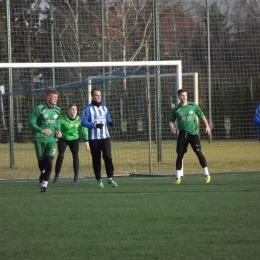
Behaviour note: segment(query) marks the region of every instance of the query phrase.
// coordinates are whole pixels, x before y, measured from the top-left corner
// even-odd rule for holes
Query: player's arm
[[[170,121],[169,123],[169,127],[172,133],[175,134],[177,133],[177,129],[174,127],[174,123]]]
[[[63,123],[63,117],[59,115],[56,122],[56,127],[57,131],[61,131],[61,127]]]
[[[82,127],[82,133],[84,140],[87,152],[88,150],[89,152],[90,148],[88,139],[88,129],[84,127]],[[86,131],[87,133],[85,133]]]
[[[88,140],[88,128],[84,127],[81,125],[81,130],[83,138],[85,143],[86,149],[88,152],[90,149],[90,148]]]
[[[81,126],[81,130],[83,138],[85,141],[85,142],[88,141],[88,129],[85,127]]]
[[[35,132],[41,133],[43,129],[38,125],[38,122],[37,124],[40,114],[40,109],[37,107],[36,107],[33,112],[29,120],[29,126],[31,129],[32,130]]]
[[[256,109],[256,110],[254,118],[254,122],[256,126],[260,127],[260,105],[258,105]]]
[[[83,111],[83,114],[81,118],[81,126],[85,127],[89,129],[95,128],[95,126],[94,122],[89,121],[89,118],[91,118],[90,115],[90,111],[89,106],[86,106]]]
[[[57,118],[56,129],[56,136],[57,138],[61,138],[62,137],[61,126],[62,122],[62,118],[59,114],[58,120]]]
[[[173,109],[172,109],[169,116],[169,127],[171,131],[171,133],[175,134],[177,133],[177,129],[174,127],[174,123],[176,119],[175,113]]]
[[[196,113],[198,117],[202,120],[206,128],[205,127],[205,132],[209,135],[211,134],[211,130],[207,120],[203,112],[199,106],[197,105],[196,109]]]
[[[40,108],[39,106],[35,108],[30,118],[29,123],[29,127],[36,133],[41,133],[46,135],[50,135],[52,134],[52,130],[51,129],[43,128],[39,125],[41,123],[39,123],[41,107]]]
[[[207,120],[205,116],[201,118],[201,119],[205,125],[206,128],[205,131],[209,136],[211,134],[211,130]]]
[[[113,120],[112,122],[111,116],[109,111],[107,111],[106,117],[106,121],[108,126],[113,127],[114,125]]]

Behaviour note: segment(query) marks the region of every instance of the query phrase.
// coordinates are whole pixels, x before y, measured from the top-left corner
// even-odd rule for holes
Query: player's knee
[[[79,159],[78,153],[73,153],[72,155],[73,159]]]
[[[203,155],[200,149],[196,149],[198,150],[194,151],[198,158],[199,157],[203,157]]]
[[[64,153],[59,153],[58,156],[59,159],[63,159],[64,157]]]
[[[47,167],[50,166],[52,166],[52,164],[54,157],[48,156],[47,158],[46,156],[45,162]]]
[[[177,160],[182,160],[184,156],[185,153],[181,152],[182,153],[178,153],[177,156]]]
[[[104,160],[111,161],[109,160],[113,161],[112,160],[111,154],[103,154],[103,156],[102,156]]]

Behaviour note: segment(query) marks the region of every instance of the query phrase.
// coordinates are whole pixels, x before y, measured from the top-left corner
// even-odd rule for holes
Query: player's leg
[[[39,181],[41,184],[43,180],[43,176],[45,171],[45,167],[44,152],[44,143],[37,143],[36,141],[35,145],[35,149],[36,155],[38,162],[38,166],[40,170]]]
[[[73,160],[74,177],[74,182],[78,182],[79,165],[79,154],[78,156],[79,150],[79,139],[75,139],[77,140],[72,140],[68,142],[68,145],[72,154]]]
[[[39,160],[38,162],[38,166],[41,172],[44,172],[45,168],[45,164],[44,160]]]
[[[59,178],[59,176],[61,169],[64,157],[64,154],[66,150],[67,144],[66,140],[62,139],[60,139],[57,144],[58,148],[58,155],[56,160],[55,169],[55,175],[53,181],[54,183],[58,182]]]
[[[180,131],[179,135],[178,135],[176,151],[177,155],[176,162],[176,179],[175,183],[178,184],[182,183],[181,182],[181,174],[183,159],[184,155],[187,151],[188,142],[187,137],[187,133],[184,131]]]
[[[208,183],[210,182],[211,177],[210,177],[207,165],[207,162],[205,157],[201,151],[201,143],[198,135],[190,135],[189,137],[192,148],[199,160],[199,162],[201,166],[203,169],[205,178],[205,182]]]
[[[104,186],[101,179],[101,153],[100,144],[101,140],[89,140],[89,144],[92,157],[92,166],[94,171],[95,177],[97,181],[97,185],[99,188],[103,188]]]
[[[39,181],[41,183],[42,183],[43,177],[43,175],[45,171],[45,161],[43,160],[39,160],[38,162],[38,166],[40,170]]]
[[[108,184],[111,184],[111,186],[116,187],[118,186],[116,182],[113,180],[114,168],[112,159],[111,148],[110,138],[105,138],[107,139],[102,140],[102,147],[101,147],[103,158],[105,164],[107,179]]]
[[[52,169],[52,165],[54,157],[52,156],[46,156],[45,159],[45,172],[43,181],[44,181],[48,182],[51,174]]]
[[[52,169],[52,165],[53,161],[56,151],[56,142],[47,142],[49,143],[45,143],[45,152],[44,150],[45,158],[45,172],[43,177],[43,181],[41,187],[41,192],[47,192],[47,188],[49,179],[51,174]]]

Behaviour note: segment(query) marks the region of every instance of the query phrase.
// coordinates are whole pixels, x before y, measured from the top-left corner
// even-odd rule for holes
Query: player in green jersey
[[[197,117],[202,120],[206,127],[206,133],[210,136],[211,130],[204,114],[200,108],[195,102],[191,102],[187,100],[188,95],[186,89],[178,89],[178,95],[180,103],[175,105],[172,109],[170,113],[169,120],[169,126],[172,133],[176,134],[178,130],[174,127],[174,123],[177,119],[178,128],[179,132],[178,136],[176,152],[177,152],[176,167],[176,184],[181,184],[181,176],[182,162],[184,155],[187,151],[188,144],[190,144],[193,150],[197,156],[202,167],[204,171],[205,178],[205,182],[209,183],[211,178],[208,171],[206,159],[205,158],[201,151],[201,146],[200,139],[198,133],[198,126]]]
[[[29,123],[30,128],[34,131],[34,140],[36,155],[38,162],[38,166],[41,172],[39,179],[41,186],[41,192],[47,192],[47,187],[50,176],[51,175],[53,158],[54,158],[56,150],[56,142],[58,137],[59,139],[62,135],[60,129],[59,119],[60,115],[60,108],[56,105],[58,98],[58,91],[51,89],[47,91],[46,102],[37,106],[34,110],[30,118]]]
[[[74,182],[78,182],[79,162],[79,129],[81,130],[86,147],[86,150],[90,150],[89,146],[88,137],[88,129],[82,126],[81,125],[81,118],[77,114],[77,106],[74,104],[70,104],[68,107],[68,114],[63,117],[61,117],[60,122],[61,130],[62,134],[62,138],[59,139],[58,144],[58,154],[55,167],[55,176],[53,180],[54,183],[58,182],[61,169],[64,157],[64,154],[67,146],[69,146],[73,158],[74,180]]]

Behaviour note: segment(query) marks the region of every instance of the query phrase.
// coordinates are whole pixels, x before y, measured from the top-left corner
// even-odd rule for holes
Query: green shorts
[[[54,157],[56,152],[56,142],[35,142],[35,147],[36,155],[38,160],[44,160],[45,157],[48,156]]]

